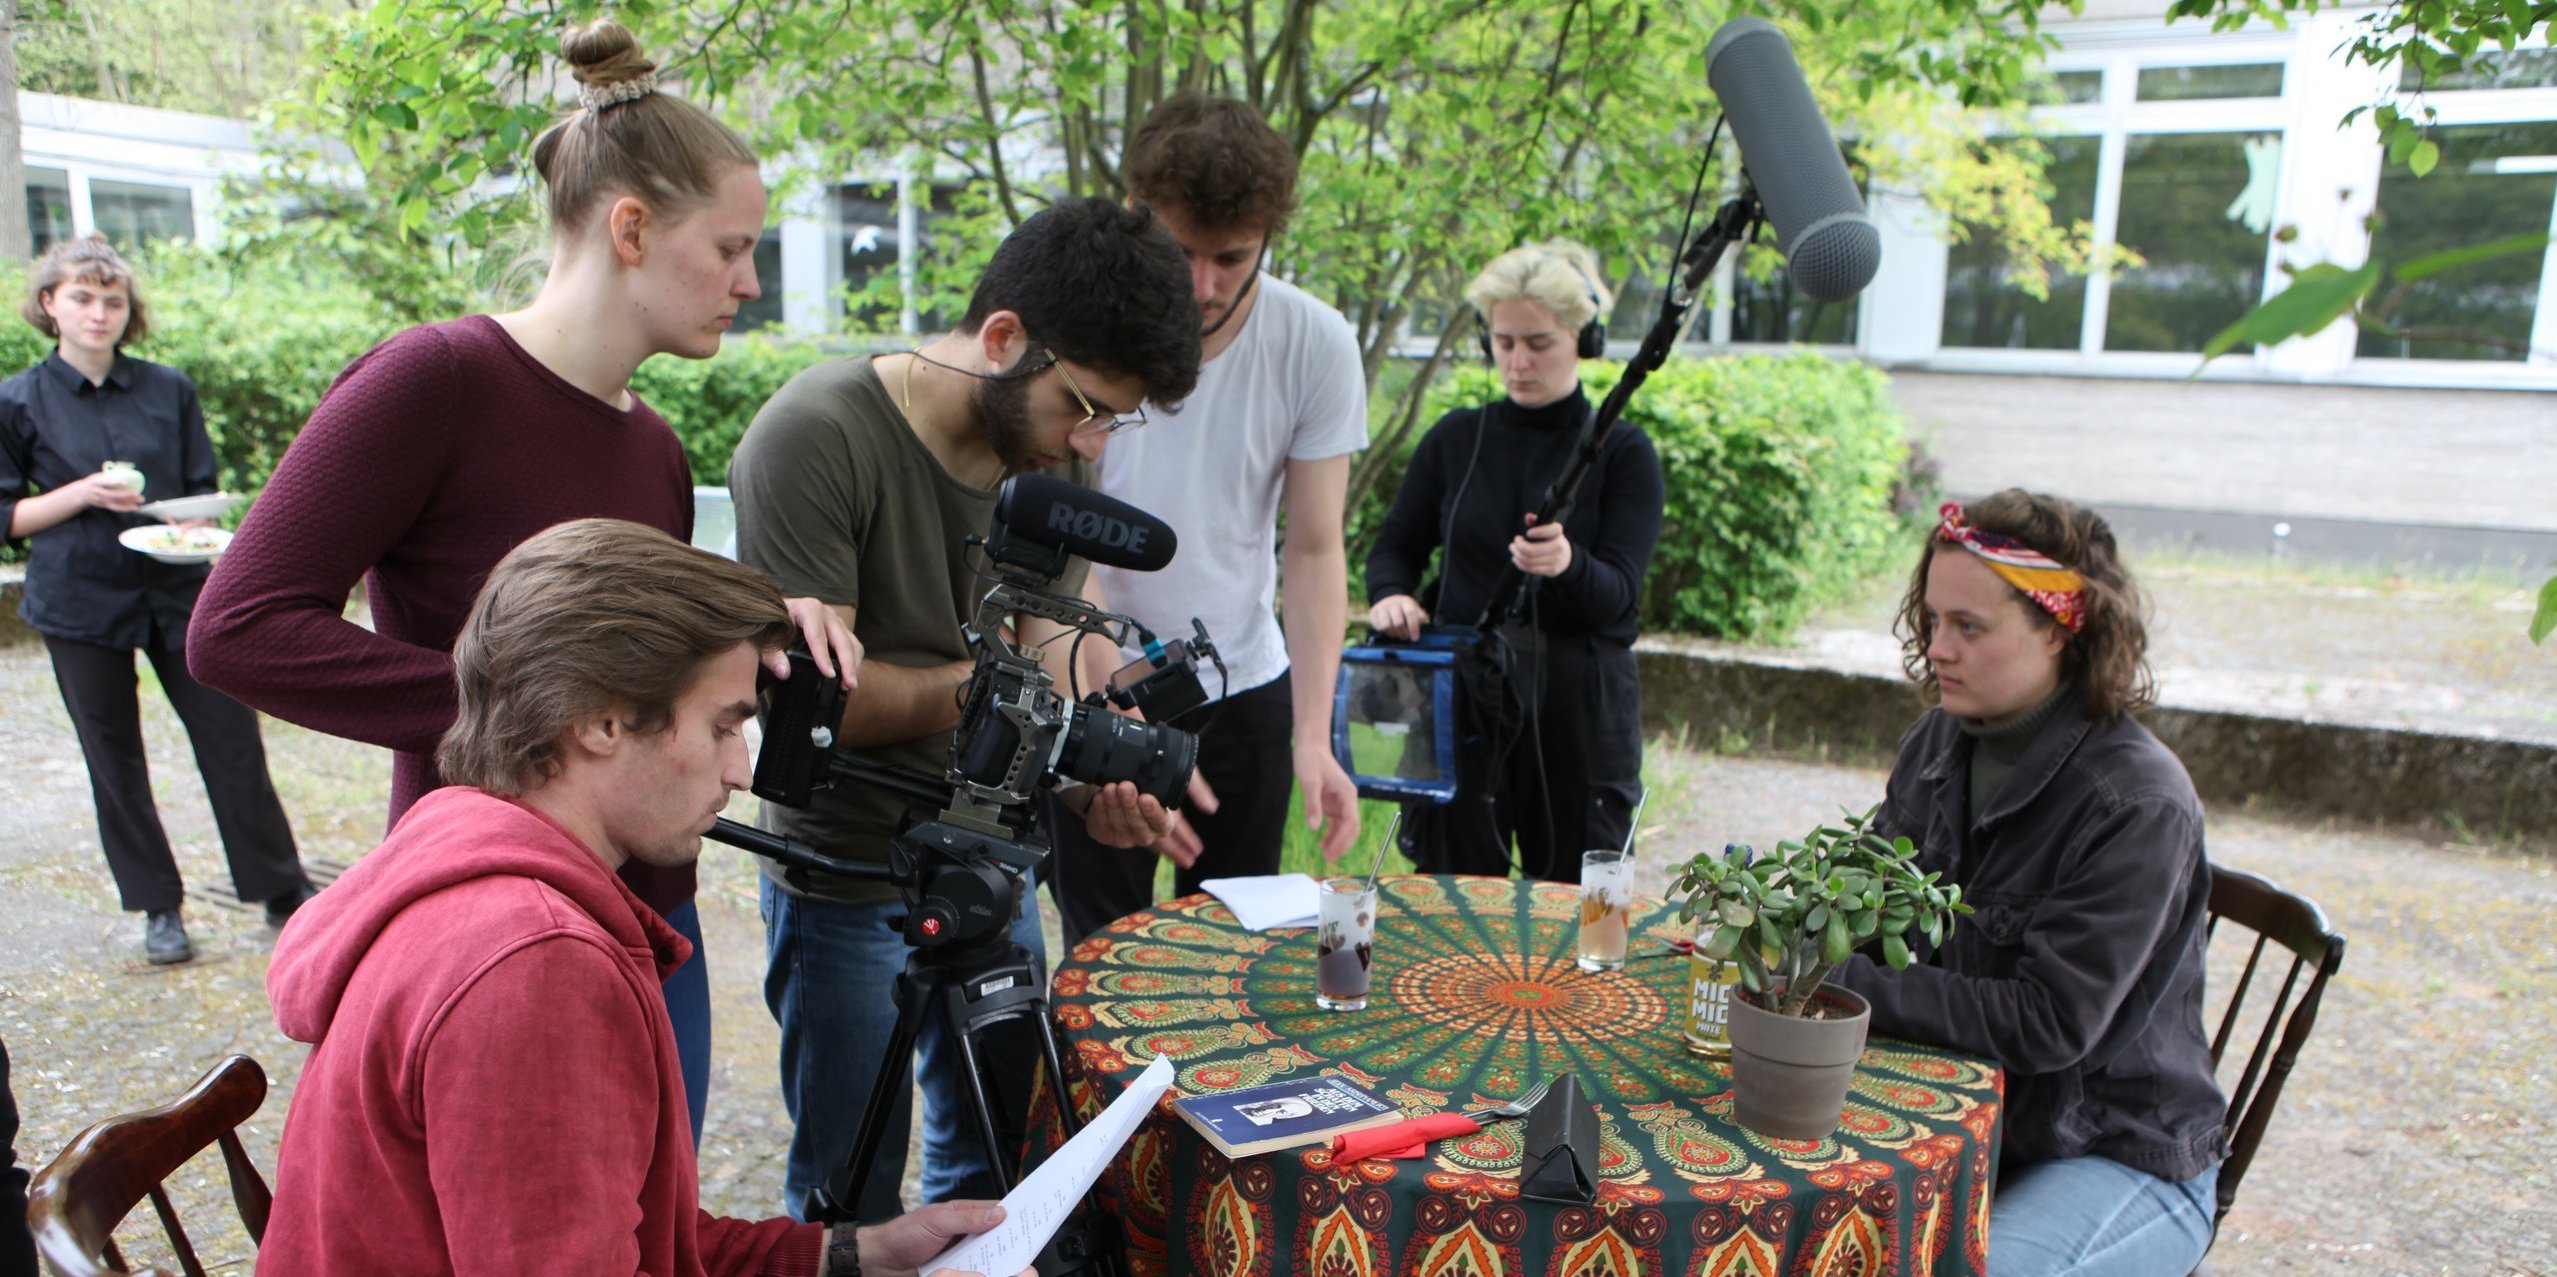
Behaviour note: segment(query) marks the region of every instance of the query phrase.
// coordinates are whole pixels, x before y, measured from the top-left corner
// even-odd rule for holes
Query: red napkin
[[[1427,1145],[1440,1139],[1461,1137],[1479,1132],[1482,1128],[1480,1123],[1460,1113],[1443,1113],[1355,1131],[1334,1137],[1331,1160],[1336,1164],[1370,1158],[1400,1159],[1419,1157]]]

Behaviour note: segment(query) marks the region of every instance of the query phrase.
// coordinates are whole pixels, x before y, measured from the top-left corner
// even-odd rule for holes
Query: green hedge
[[[1885,375],[1863,364],[1802,353],[1673,360],[1646,381],[1625,413],[1647,431],[1662,460],[1667,497],[1663,531],[1643,592],[1641,610],[1645,630],[1753,640],[1782,639],[1814,608],[1886,564],[1898,550],[1892,495],[1907,455],[1906,428],[1889,396]],[[1426,419],[1502,394],[1490,370],[1468,366],[1453,371],[1430,390]],[[1354,554],[1361,559],[1398,485],[1407,455],[1388,470],[1351,515]],[[1602,399],[1622,375],[1620,363],[1585,364],[1585,383],[1593,400]]]
[[[633,388],[672,424],[684,445],[696,484],[726,485],[730,459],[757,411],[793,376],[813,364],[844,353],[815,342],[748,336],[726,340],[719,355],[707,361],[658,356],[642,365],[633,378]]]

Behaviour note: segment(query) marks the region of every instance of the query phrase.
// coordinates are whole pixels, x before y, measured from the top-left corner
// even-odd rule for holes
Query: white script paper
[[[965,1239],[918,1269],[927,1274],[942,1269],[983,1274],[987,1277],[1009,1277],[1027,1268],[1173,1084],[1174,1070],[1169,1058],[1158,1056],[1120,1097],[1047,1159],[1002,1200],[1006,1219],[992,1231]]]
[[[1302,873],[1203,880],[1200,886],[1229,907],[1241,925],[1256,933],[1276,928],[1313,926],[1317,921],[1319,888],[1314,879]]]

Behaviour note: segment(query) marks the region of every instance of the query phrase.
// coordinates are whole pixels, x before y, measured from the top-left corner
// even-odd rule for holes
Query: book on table
[[[1276,1150],[1329,1142],[1337,1135],[1398,1120],[1402,1115],[1397,1107],[1355,1080],[1338,1074],[1286,1079],[1239,1090],[1182,1096],[1171,1107],[1230,1159]]]

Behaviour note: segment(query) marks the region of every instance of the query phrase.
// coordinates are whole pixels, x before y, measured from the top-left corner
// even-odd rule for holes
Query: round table
[[[1160,1053],[1174,1060],[1182,1093],[1242,1088],[1294,1073],[1343,1072],[1418,1114],[1509,1099],[1552,1074],[1572,1070],[1600,1116],[1602,1184],[1595,1203],[1579,1207],[1525,1197],[1517,1190],[1523,1120],[1429,1146],[1421,1159],[1333,1164],[1326,1146],[1227,1160],[1168,1109],[1150,1116],[1097,1191],[1126,1228],[1134,1273],[1269,1277],[1284,1274],[1794,1274],[1968,1273],[1981,1272],[2004,1077],[1994,1064],[1942,1050],[1878,1040],[1865,1053],[1839,1131],[1817,1143],[1770,1140],[1732,1122],[1728,1067],[1687,1053],[1681,1040],[1688,965],[1685,957],[1641,957],[1677,937],[1674,906],[1638,897],[1632,960],[1623,972],[1590,974],[1574,966],[1577,887],[1487,878],[1414,876],[1383,879],[1370,1002],[1365,1012],[1326,1013],[1313,1005],[1315,959],[1311,929],[1248,933],[1212,896],[1194,896],[1124,918],[1077,945],[1055,976],[1052,996],[1077,1109],[1093,1115]],[[1042,1096],[1034,1147],[1061,1141],[1051,1099]]]

